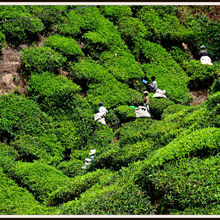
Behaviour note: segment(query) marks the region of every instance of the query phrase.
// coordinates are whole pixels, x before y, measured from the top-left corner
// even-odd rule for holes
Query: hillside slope
[[[0,11],[0,133],[0,215],[216,215],[220,215],[219,166],[220,135],[219,124],[220,120],[219,59],[219,22],[217,6],[105,6],[49,5],[45,6],[1,5]],[[151,118],[137,118],[133,107],[144,106],[144,91],[149,88],[141,81],[144,79],[151,83],[151,76],[155,76],[159,88],[166,90],[166,98],[156,98],[149,92]],[[99,102],[103,102],[108,111],[105,119],[106,125],[94,121],[94,108],[98,108]],[[198,58],[201,44],[205,45],[214,65],[203,65]],[[81,169],[92,148],[96,150],[91,164],[85,169]]]

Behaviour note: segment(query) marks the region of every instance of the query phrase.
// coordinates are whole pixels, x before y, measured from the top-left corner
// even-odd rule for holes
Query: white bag
[[[106,125],[105,119],[105,115],[101,113],[99,113],[99,112],[94,115],[94,120],[97,121],[102,124]]]
[[[156,93],[161,93],[159,94],[165,95],[166,91],[167,90],[160,90],[159,87],[156,91]]]
[[[137,107],[139,108],[135,108],[136,117],[151,117],[149,111],[148,113],[147,107],[141,106]]]
[[[211,58],[208,56],[202,56],[200,59],[200,60],[202,64],[213,65],[211,61]]]
[[[157,93],[157,92],[151,97],[158,98],[168,98],[166,96],[160,93]]]

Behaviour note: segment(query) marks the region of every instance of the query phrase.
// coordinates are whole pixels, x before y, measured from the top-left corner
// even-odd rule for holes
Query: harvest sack
[[[141,106],[137,107],[139,108],[135,108],[136,117],[151,117],[147,109],[147,107]]]
[[[105,114],[99,112],[94,115],[94,120],[97,121],[102,124],[106,125],[105,118]]]
[[[152,97],[157,98],[168,98],[165,96],[166,90],[163,90],[157,89],[155,93]]]
[[[213,65],[211,61],[211,58],[208,56],[202,56],[200,59],[200,60],[202,64]]]

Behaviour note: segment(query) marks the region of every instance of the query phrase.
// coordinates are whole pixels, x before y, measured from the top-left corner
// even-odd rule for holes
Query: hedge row
[[[20,96],[13,94],[8,95],[2,95],[0,99],[0,140],[6,140],[10,142],[16,135],[28,134],[32,135],[45,133],[44,132],[47,127],[50,120],[48,116],[43,112],[42,112],[37,103],[31,100],[24,97],[25,96]]]
[[[184,27],[176,16],[176,11],[178,10],[174,7],[168,7],[164,6],[164,8],[160,7],[143,6],[137,13],[137,17],[142,20],[147,29],[147,30],[151,32],[150,39],[151,40],[155,42],[158,41],[161,43],[165,43],[170,42],[168,43],[184,42],[187,38],[191,38],[193,34],[193,32]],[[165,12],[168,8],[169,12],[169,14],[165,13]],[[170,11],[173,11],[171,15]]]
[[[1,168],[0,171],[0,195],[1,193],[0,202],[0,215],[40,215],[55,214],[55,209],[51,208],[47,208],[43,206],[42,207],[39,203],[30,192],[23,188],[18,186],[13,180],[9,179],[6,175],[2,173]]]
[[[63,55],[73,57],[83,56],[83,53],[81,49],[77,44],[77,43],[73,38],[61,36],[59,35],[52,35],[46,39],[44,45],[44,46],[48,46],[52,48],[57,51]]]
[[[4,46],[5,40],[5,36],[0,30],[0,54],[1,54],[3,46]]]
[[[219,201],[219,193],[218,186],[220,182],[218,177],[219,171],[219,164],[220,160],[219,155],[215,157],[211,157],[207,159],[191,158],[184,158],[171,163],[167,164],[160,170],[152,174],[150,179],[154,189],[157,193],[153,192],[150,193],[160,195],[162,200],[160,209],[162,210],[162,213],[167,213],[174,214],[175,212],[180,214],[181,212],[179,210],[185,211],[185,209],[191,209],[195,208],[197,209],[194,214],[201,214],[205,213],[198,208],[204,209],[205,208],[207,209],[206,214],[213,214],[213,210],[209,209],[213,206],[216,206],[215,214],[219,214],[219,210],[217,208]]]
[[[117,143],[113,144],[104,150],[103,152],[96,155],[89,169],[92,170],[99,168],[108,168],[112,170],[120,170],[123,166],[127,166],[132,163],[139,160],[143,160],[147,158],[150,153],[154,150],[153,146],[146,140],[139,142],[134,143],[136,144],[129,145],[125,145],[121,147]]]
[[[124,183],[119,183],[117,182],[108,186],[104,187],[98,184],[95,185],[90,189],[81,195],[80,199],[73,201],[71,201],[61,206],[60,207],[59,214],[66,215],[143,215],[147,215],[154,214],[155,210],[152,206],[149,200],[149,197],[144,194],[139,187],[132,182]]]
[[[53,50],[52,48],[48,47],[42,47],[32,46],[34,47],[23,49],[25,50],[21,51],[22,70],[25,75],[29,77],[32,73],[38,73],[47,72],[58,73],[60,70],[64,65],[66,61],[66,57],[63,56],[59,53]]]
[[[187,87],[189,79],[187,75],[176,61],[173,60],[171,56],[161,45],[147,41],[142,40],[140,43],[141,45],[137,45],[137,50],[142,52],[144,57],[149,61],[145,62],[148,63],[142,65],[143,69],[146,73],[149,80],[153,76],[155,76],[159,88],[163,90],[164,88],[166,91],[166,96],[174,102],[182,104],[186,104],[190,102],[190,98]]]
[[[206,89],[210,87],[213,83],[214,79],[217,78],[218,71],[217,66],[213,65],[214,66],[206,65],[201,65],[201,62],[197,60],[193,60],[189,61],[184,61],[182,65],[182,69],[183,68],[190,78],[189,87],[195,90],[196,89]]]
[[[143,186],[146,189],[150,176],[151,172],[153,172],[152,168],[159,168],[163,166],[168,162],[178,160],[185,157],[206,157],[212,155],[216,155],[219,151],[219,140],[220,130],[217,128],[205,128],[203,129],[199,129],[187,135],[177,138],[172,141],[167,145],[153,152],[149,156],[143,163],[140,167],[136,174],[137,176],[137,182]]]
[[[104,169],[100,170],[97,170],[93,172],[90,172],[82,176],[76,177],[71,183],[67,184],[63,187],[61,187],[55,191],[50,194],[47,201],[47,205],[51,206],[55,206],[61,204],[61,203],[65,203],[72,200],[75,200],[76,197],[80,197],[81,194],[86,191],[90,188],[97,183],[104,183],[108,182],[112,175],[113,174],[109,171]]]
[[[71,106],[76,98],[75,95],[77,92],[81,90],[81,88],[70,80],[69,80],[65,77],[60,75],[56,76],[52,73],[45,72],[41,74],[36,74],[32,76],[29,82],[28,91],[30,97],[34,100],[40,104],[41,108],[51,114],[55,114],[53,113],[57,108],[57,112],[60,109],[72,111],[73,106]]]
[[[15,149],[18,151],[20,160],[28,162],[32,162],[33,160],[37,160],[41,159],[47,164],[56,164],[63,159],[65,150],[64,145],[63,147],[60,141],[59,143],[57,136],[54,134],[42,134],[41,136],[27,135],[21,136],[16,140],[12,143]]]
[[[11,178],[12,178],[21,186],[27,189],[33,194],[36,199],[42,202],[46,200],[51,192],[52,192],[60,187],[65,185],[71,182],[71,179],[65,175],[59,170],[40,161],[35,161],[32,163],[18,161],[14,167],[13,167],[9,170]]]
[[[28,9],[24,6],[2,5],[0,7],[0,20],[5,21],[13,19],[15,21],[9,22],[5,22],[1,23],[0,28],[1,30],[5,35],[7,42],[11,42],[10,43],[19,45],[22,42],[26,42],[24,41],[30,40],[44,29],[44,26],[40,18],[36,17],[33,17],[29,19],[25,19],[17,20],[15,19],[26,17],[31,17],[32,15]]]

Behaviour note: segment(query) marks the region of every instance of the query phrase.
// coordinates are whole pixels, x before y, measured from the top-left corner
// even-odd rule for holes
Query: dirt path
[[[193,105],[197,105],[203,102],[208,99],[208,90],[202,90],[200,91],[190,91],[190,94],[193,99],[192,105],[195,106]]]
[[[20,59],[20,55],[17,51],[12,48],[8,46],[6,46],[6,47],[2,49],[2,54],[0,58],[0,95],[5,94],[7,94],[13,92],[17,87],[18,92],[22,93],[24,92],[25,84],[20,74],[19,73],[19,68],[21,63]]]

